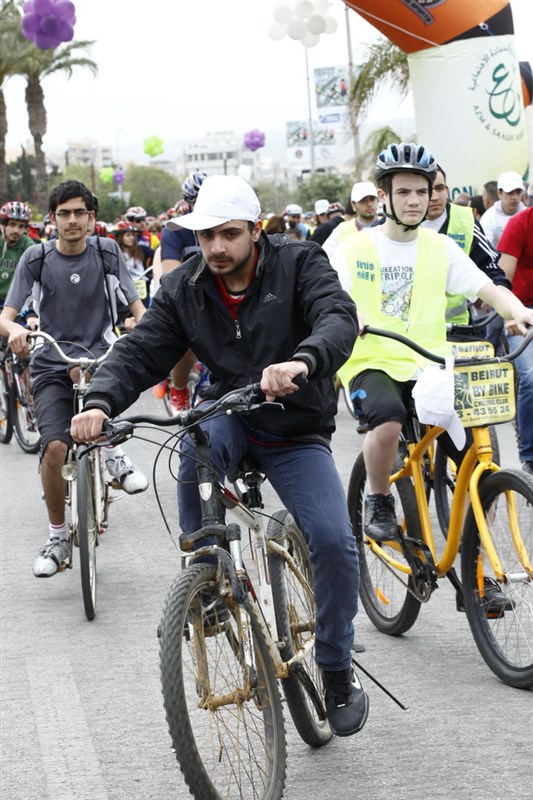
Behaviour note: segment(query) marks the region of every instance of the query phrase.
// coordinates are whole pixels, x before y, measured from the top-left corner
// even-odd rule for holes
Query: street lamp
[[[311,91],[308,55],[308,48],[316,46],[319,42],[321,33],[327,34],[334,33],[338,27],[335,18],[325,15],[331,4],[330,0],[316,0],[312,3],[308,0],[300,0],[296,3],[279,5],[273,10],[274,21],[269,25],[268,32],[270,37],[276,41],[281,39],[286,35],[295,40],[300,40],[305,49],[305,57],[308,109],[308,115],[311,173],[315,173],[315,160],[314,137],[312,114]]]

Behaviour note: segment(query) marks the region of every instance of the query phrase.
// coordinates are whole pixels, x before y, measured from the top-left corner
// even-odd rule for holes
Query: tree
[[[22,154],[13,162],[6,165],[6,195],[7,199],[12,200],[18,199],[24,202],[35,203],[36,198],[35,193],[35,160],[33,156],[28,156],[24,148],[22,148]]]
[[[379,90],[386,86],[399,92],[401,97],[405,97],[410,89],[409,67],[407,54],[387,39],[380,39],[379,41],[368,46],[366,52],[366,58],[361,65],[351,87],[350,94],[349,110],[352,129],[357,132]]]
[[[8,128],[7,114],[3,87],[8,78],[19,73],[32,46],[21,34],[20,29],[21,14],[18,5],[12,0],[2,3],[0,10],[0,204],[10,199],[7,192],[6,178],[6,154],[5,145]]]
[[[363,180],[375,181],[375,166],[378,154],[390,144],[394,142],[399,142],[401,138],[389,125],[378,129],[375,129],[365,141],[365,145],[356,162],[356,173],[362,176]],[[416,142],[416,135],[414,134],[409,137],[409,141]]]
[[[43,148],[43,138],[46,133],[47,121],[42,80],[52,74],[59,72],[67,72],[67,78],[71,77],[75,66],[88,67],[95,75],[97,71],[97,66],[95,62],[86,57],[75,56],[77,52],[85,49],[92,45],[93,41],[80,41],[70,43],[56,49],[44,50],[33,47],[24,62],[21,72],[25,77],[27,82],[25,94],[29,126],[34,143],[37,179],[37,191],[38,203],[42,210],[47,209],[48,193],[48,184],[45,154]]]
[[[302,181],[298,189],[296,201],[306,210],[313,210],[315,201],[322,198],[328,199],[331,202],[339,202],[344,203],[349,196],[353,181],[350,179],[342,178],[335,174],[329,173],[322,173],[316,172],[308,177],[306,180]]]
[[[155,215],[173,206],[182,195],[181,188],[181,182],[174,176],[160,168],[149,166],[142,166],[130,165],[126,170],[126,176],[123,189],[130,192],[130,205],[140,205],[151,215]]]

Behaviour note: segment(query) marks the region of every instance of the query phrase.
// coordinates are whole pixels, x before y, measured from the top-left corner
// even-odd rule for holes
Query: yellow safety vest
[[[469,256],[474,233],[474,219],[471,208],[452,204],[449,207],[449,216],[448,227],[446,235],[453,239]],[[446,320],[448,323],[463,324],[468,324],[469,320],[468,306],[466,298],[462,295],[455,295],[447,294]]]
[[[430,351],[446,356],[452,351],[446,341],[445,312],[446,303],[445,292],[447,273],[447,255],[445,243],[442,237],[434,231],[420,228],[418,238],[418,248],[407,324],[401,319],[384,314],[382,310],[382,291],[381,270],[376,249],[372,238],[365,230],[344,241],[343,245],[352,280],[352,296],[366,324],[405,335]],[[411,380],[418,369],[427,366],[428,361],[400,343],[390,339],[369,334],[357,340],[350,358],[338,372],[342,385],[347,386],[356,375],[367,369],[381,370],[398,381]]]

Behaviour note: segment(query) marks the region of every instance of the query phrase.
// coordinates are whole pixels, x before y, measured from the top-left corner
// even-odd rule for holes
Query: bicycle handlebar
[[[427,359],[443,365],[445,364],[445,358],[426,349],[401,334],[367,325],[363,327],[363,335],[367,334],[380,336],[392,339],[403,344]],[[456,366],[467,366],[473,363],[493,364],[510,361],[514,361],[525,349],[529,344],[533,338],[533,327],[528,330],[524,338],[523,342],[513,351],[503,356],[476,356],[468,358],[458,359],[454,362]]]
[[[470,322],[462,324],[460,323],[446,323],[446,329],[447,335],[460,334],[479,335],[480,330],[496,319],[500,317],[500,316],[496,310],[492,310],[492,311],[477,318],[473,318]]]
[[[30,351],[36,348],[38,339],[42,339],[46,345],[50,345],[64,362],[71,365],[86,368],[90,365],[99,365],[107,357],[113,346],[112,344],[106,352],[97,358],[92,355],[81,356],[76,358],[67,355],[60,346],[58,342],[50,335],[43,331],[35,331],[28,334],[27,338],[30,346]],[[84,345],[76,343],[81,347]]]

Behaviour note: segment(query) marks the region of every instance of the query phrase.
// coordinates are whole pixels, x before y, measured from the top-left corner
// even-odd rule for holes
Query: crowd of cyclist
[[[309,213],[294,203],[277,213],[262,214],[255,192],[242,179],[194,173],[185,180],[176,206],[152,220],[140,206],[128,208],[111,226],[97,220],[98,200],[81,184],[59,186],[42,239],[80,243],[69,252],[78,259],[90,257],[110,271],[128,308],[122,322],[133,333],[121,339],[92,380],[86,411],[73,421],[73,438],[98,437],[103,419],[126,408],[165,366],[175,409],[189,406],[186,376],[198,356],[216,377],[213,391],[222,391],[244,376],[239,341],[244,334],[254,372],[261,375],[267,397],[283,396],[289,409],[283,419],[292,429],[269,428],[268,414],[243,438],[271,463],[277,450],[278,492],[311,543],[316,568],[317,620],[317,663],[323,669],[329,720],[337,735],[348,735],[362,729],[369,705],[351,664],[352,621],[356,611],[357,559],[346,511],[340,512],[338,502],[301,517],[302,509],[291,493],[290,475],[283,460],[295,450],[306,455],[298,471],[314,471],[309,485],[327,485],[337,500],[343,494],[329,451],[335,403],[331,381],[336,373],[351,393],[357,413],[366,415],[369,427],[363,447],[370,494],[365,502],[365,528],[377,540],[396,539],[398,525],[388,481],[409,396],[421,365],[393,347],[358,338],[364,320],[379,327],[399,325],[430,350],[444,345],[446,321],[468,320],[468,301],[491,304],[521,335],[533,321],[533,297],[513,295],[513,282],[500,266],[498,252],[483,232],[483,219],[474,218],[474,198],[460,198],[471,207],[450,202],[444,169],[423,146],[401,143],[384,149],[376,162],[376,181],[356,181],[347,203],[319,197]],[[8,296],[0,322],[13,347],[24,350],[23,330],[14,323],[25,289],[39,280],[41,300],[46,287],[33,259],[23,253],[34,244],[29,234],[30,210],[23,202],[9,202],[0,209],[4,241],[0,276]],[[498,214],[511,218],[525,209],[528,197],[520,176],[508,171],[498,177]],[[52,576],[60,565],[58,543],[66,528],[57,514],[34,574]],[[183,532],[198,526],[196,501],[192,498],[191,462],[183,467],[187,475],[180,484],[180,521]],[[344,566],[346,589],[332,596],[330,583],[331,557],[335,552]],[[275,307],[281,308],[289,332],[266,341],[262,314],[275,326]],[[223,308],[228,346],[222,349],[207,315],[208,304],[215,318]],[[145,490],[147,483],[130,462],[120,479],[134,483],[131,493]],[[259,282],[268,281],[260,310],[249,316]],[[86,247],[91,238],[115,240],[104,247],[115,266],[106,265],[101,245]],[[514,193],[526,201],[510,214],[505,208],[506,195]],[[66,446],[57,426],[43,438],[44,451],[55,435],[62,442],[55,468]],[[219,445],[226,454],[227,442],[241,441],[243,431],[222,434]],[[309,387],[297,392],[292,379],[301,371],[309,377]],[[318,518],[333,537],[326,547],[317,528]],[[292,280],[283,298],[282,273]],[[533,458],[523,458],[525,471],[533,472]],[[23,280],[14,268],[20,258],[25,271]],[[246,332],[241,331],[240,312],[247,320]]]

